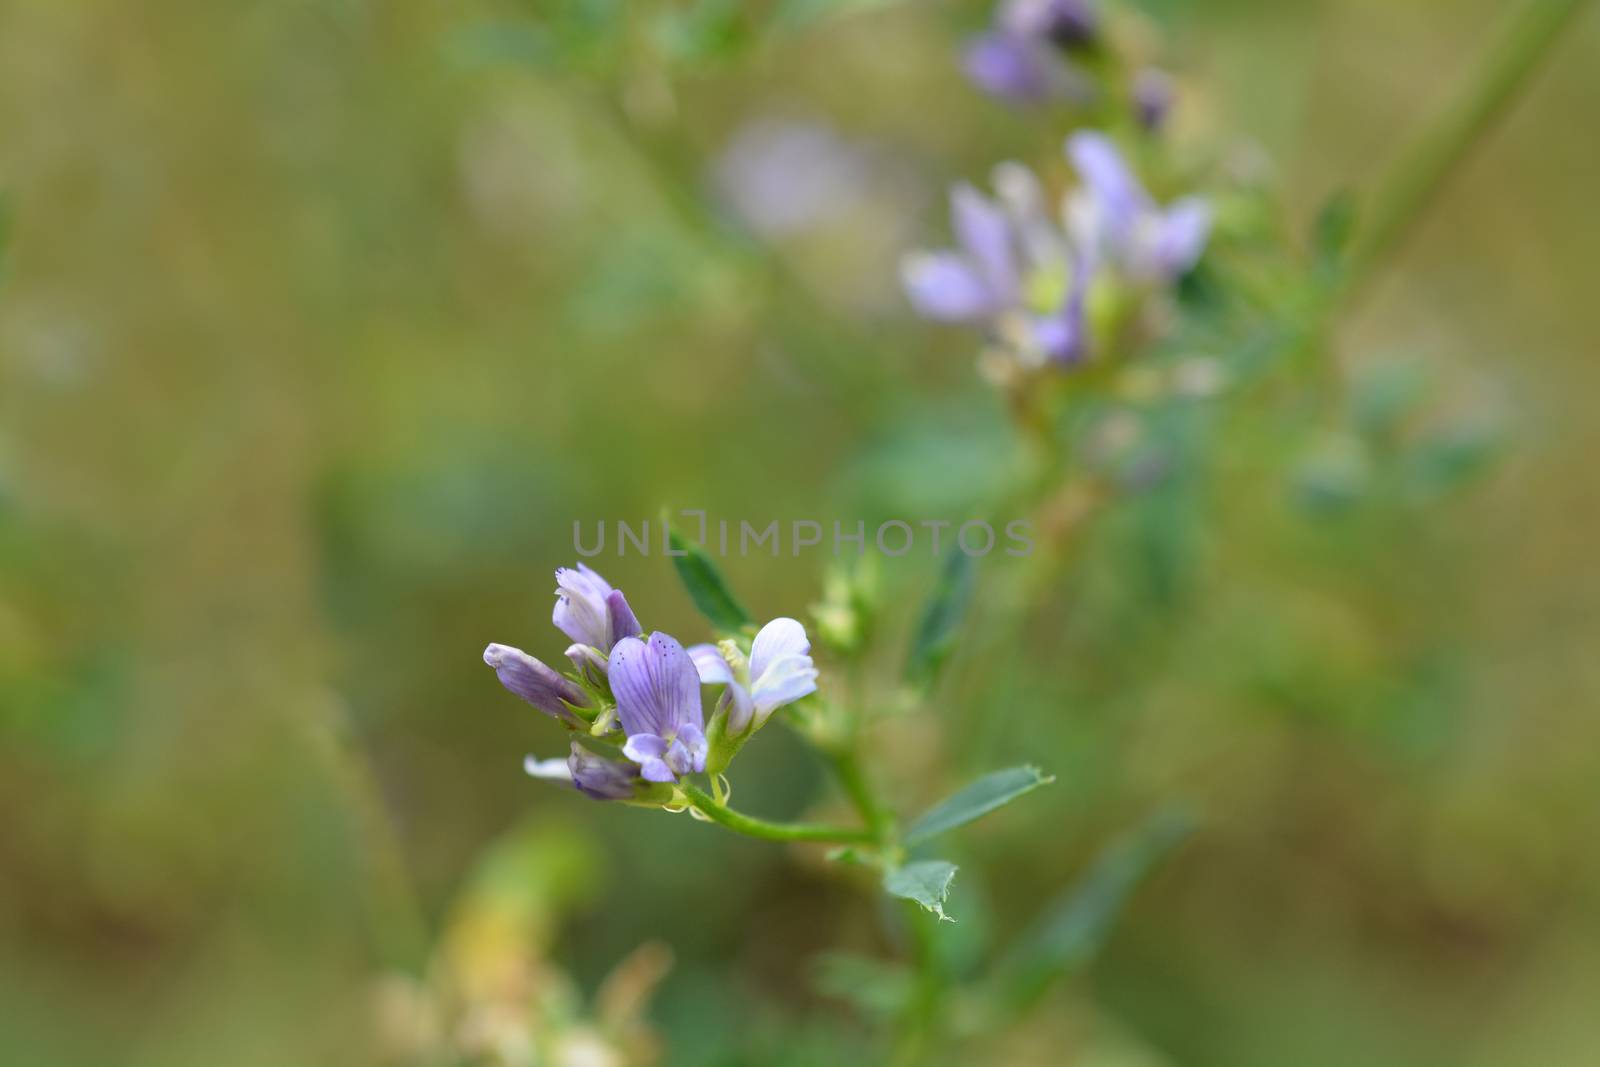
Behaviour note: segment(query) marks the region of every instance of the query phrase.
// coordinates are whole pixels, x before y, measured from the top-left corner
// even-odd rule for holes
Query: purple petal
[[[674,748],[682,748],[687,769],[679,773],[700,773],[704,771],[708,750],[707,738],[700,728],[692,724],[684,724],[674,742]]]
[[[611,627],[607,602],[613,588],[597,573],[580,562],[576,569],[561,568],[557,570],[557,600],[552,613],[552,622],[574,642],[605,650],[611,646]]]
[[[687,652],[694,663],[702,685],[715,684],[728,684],[734,681],[732,672],[726,660],[716,646],[709,644],[699,644],[688,648]]]
[[[577,789],[594,799],[627,799],[633,796],[638,771],[633,764],[608,759],[593,752],[574,740],[567,763],[572,781]]]
[[[753,719],[755,709],[752,697],[748,690],[736,681],[730,681],[723,698],[729,709],[726,730],[729,735],[736,737],[742,735],[749,727]]]
[[[1036,103],[1056,94],[1060,79],[1059,71],[1052,69],[1053,57],[1048,56],[1041,46],[1025,36],[1004,32],[990,32],[970,41],[964,52],[963,67],[969,79],[981,89],[999,98],[1018,103]]]
[[[1093,0],[1007,0],[1000,10],[997,21],[1001,27],[1015,34],[1046,39],[1061,47],[1070,47],[1085,44],[1093,40],[1098,30],[1098,17]]]
[[[1033,325],[1033,341],[1048,361],[1066,366],[1075,365],[1083,361],[1087,354],[1088,333],[1085,310],[1087,293],[1092,279],[1092,270],[1087,260],[1081,256],[1076,258],[1068,291],[1059,310],[1054,314],[1036,321]]]
[[[612,650],[609,662],[609,679],[617,701],[618,715],[627,734],[654,734],[665,737],[672,736],[685,724],[703,727],[698,675],[694,663],[678,642],[668,635],[658,632],[651,635],[647,643],[635,637],[622,638]]]
[[[649,781],[664,783],[670,783],[677,781],[677,776],[673,769],[662,759],[652,758],[640,762],[640,776]]]
[[[504,687],[551,716],[573,723],[579,722],[562,701],[578,706],[586,706],[589,702],[587,695],[569,680],[535,658],[516,648],[499,644],[489,644],[483,654],[484,662],[493,668]]]
[[[1012,161],[999,163],[994,169],[992,181],[999,201],[1004,208],[1017,235],[1017,241],[1027,262],[1034,266],[1053,267],[1060,263],[1065,254],[1065,241],[1053,217],[1038,177],[1025,165]]]
[[[1155,251],[1155,266],[1162,276],[1169,279],[1176,279],[1193,268],[1204,251],[1210,232],[1212,217],[1210,206],[1203,199],[1190,197],[1176,202],[1168,208],[1161,222],[1160,234]]]
[[[590,682],[598,684],[605,679],[607,670],[607,661],[605,656],[592,646],[577,644],[573,644],[567,648],[564,654],[573,664],[576,670]]]
[[[1141,214],[1151,209],[1150,197],[1126,164],[1113,142],[1105,135],[1092,131],[1082,131],[1069,137],[1066,153],[1085,185],[1094,205],[1104,241],[1112,245],[1123,244],[1128,240]]]
[[[1001,307],[1017,299],[1018,284],[1013,249],[1012,224],[1002,208],[963,182],[952,189],[950,198],[953,228],[961,248],[978,268],[993,304]]]
[[[609,629],[611,646],[624,637],[638,637],[643,631],[621,590],[613,590],[607,595],[606,602],[610,624]]]
[[[640,762],[650,759],[659,759],[665,755],[669,747],[667,741],[655,734],[640,733],[629,737],[623,747],[623,753],[630,759]]]
[[[988,287],[973,266],[960,254],[948,252],[918,253],[906,257],[902,266],[902,279],[908,298],[919,314],[930,319],[947,322],[968,322],[984,318],[996,309]]]
[[[688,651],[696,665],[702,685],[724,685],[726,689],[718,707],[729,707],[729,715],[726,727],[728,733],[733,736],[741,735],[751,721],[753,705],[749,694],[736,678],[726,659],[716,647],[708,644],[692,646]]]
[[[694,759],[685,745],[679,739],[674,739],[671,743],[666,754],[663,758],[663,762],[672,769],[675,775],[682,776],[694,773]]]

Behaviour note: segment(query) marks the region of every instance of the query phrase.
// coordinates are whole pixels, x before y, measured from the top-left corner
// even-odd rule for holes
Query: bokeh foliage
[[[420,968],[491,844],[511,836],[562,858],[548,884],[528,879],[539,950],[585,1002],[641,942],[666,941],[677,959],[651,1010],[669,1064],[866,1062],[863,1020],[895,984],[877,915],[810,852],[754,849],[679,817],[645,816],[538,789],[519,770],[546,725],[506,699],[476,658],[486,640],[540,641],[553,567],[570,561],[572,520],[653,518],[664,505],[752,519],[956,517],[1001,498],[1015,443],[961,336],[912,321],[896,288],[896,256],[940,236],[943,186],[1011,155],[1060,172],[1054,135],[970,91],[951,62],[984,5],[500,3],[81,4],[16,0],[0,8],[0,174],[8,239],[0,285],[0,964],[0,1060],[46,1064],[357,1063],[376,1055],[366,1024],[376,975]],[[1192,839],[1137,897],[1091,971],[992,1051],[1004,1062],[1223,1065],[1589,1064],[1600,1047],[1588,994],[1600,977],[1594,860],[1600,619],[1594,358],[1600,311],[1588,293],[1600,219],[1592,204],[1600,26],[1591,18],[1446,193],[1401,258],[1335,333],[1336,373],[1313,412],[1270,383],[1242,416],[1176,413],[1163,432],[1217,442],[1210,460],[1097,522],[1016,629],[999,615],[1011,573],[999,559],[978,575],[964,637],[949,647],[933,733],[887,728],[885,776],[927,806],[988,768],[1037,762],[1058,781],[959,840],[958,924],[941,931],[950,975],[1019,937],[1118,835],[1178,798],[1199,818]],[[1179,144],[1221,144],[1284,205],[1268,222],[1314,275],[1340,246],[1331,196],[1364,186],[1484,43],[1490,0],[1161,3],[1146,5],[1183,72]],[[715,196],[714,160],[745,122],[772,114],[827,123],[865,159],[861,189],[805,232],[759,237]],[[776,732],[742,757],[750,809],[795,815],[825,797],[822,771]],[[752,615],[796,614],[820,598],[822,557],[724,563]],[[693,634],[698,618],[665,559],[628,557],[602,567],[660,627]],[[937,560],[884,561],[885,676],[898,678]]]

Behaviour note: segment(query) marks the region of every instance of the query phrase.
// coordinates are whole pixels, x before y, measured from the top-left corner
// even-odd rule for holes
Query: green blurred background
[[[896,257],[941,235],[943,187],[1009,156],[1048,161],[1059,139],[1048,121],[1000,108],[961,81],[953,56],[985,4],[883,5],[750,41],[700,42],[691,18],[660,32],[662,6],[527,6],[397,0],[104,4],[0,2],[0,175],[12,218],[0,319],[0,1062],[21,1065],[351,1064],[375,1061],[368,1008],[376,975],[414,965],[486,845],[514,831],[542,856],[540,951],[584,991],[645,940],[669,944],[677,963],[650,1010],[668,1064],[859,1063],[861,1022],[810,979],[823,949],[886,953],[872,902],[809,855],[736,839],[683,818],[598,804],[524,778],[521,757],[559,744],[554,727],[504,693],[478,658],[490,639],[559,655],[548,617],[553,567],[570,564],[572,520],[650,518],[665,504],[738,519],[965,515],[1013,452],[1001,405],[972,371],[972,338],[914,321],[897,292]],[[1485,480],[1426,505],[1308,516],[1259,456],[1232,457],[1180,533],[1190,544],[1181,592],[1152,595],[1123,563],[1131,534],[1110,522],[1012,647],[957,656],[920,749],[899,749],[881,771],[909,804],[1003,760],[1040,762],[1060,781],[962,840],[951,953],[1013,933],[1117,832],[1172,798],[1200,812],[1204,826],[1139,894],[1097,963],[995,1054],[1003,1062],[1269,1067],[1593,1064],[1600,1056],[1600,863],[1600,654],[1596,386],[1600,21],[1589,17],[1453,183],[1338,342],[1351,367],[1401,358],[1427,370],[1444,405],[1491,412],[1507,442]],[[1184,76],[1177,134],[1257,146],[1298,233],[1332,190],[1371,178],[1489,42],[1497,0],[1151,1],[1144,10]],[[729,144],[758,121],[812,123],[842,157],[812,218],[761,232],[717,194]],[[782,815],[827,799],[823,773],[796,742],[773,730],[740,761],[740,805]],[[697,640],[704,631],[662,558],[599,560],[649,624]],[[797,561],[731,560],[729,575],[757,615],[799,614],[818,597],[820,556]],[[903,633],[934,565],[914,557],[886,567],[887,628]]]

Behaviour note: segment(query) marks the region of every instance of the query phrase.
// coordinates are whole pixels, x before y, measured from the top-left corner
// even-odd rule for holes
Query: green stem
[[[916,981],[899,1020],[899,1029],[889,1061],[892,1067],[914,1067],[925,1060],[929,1047],[938,1037],[945,982],[935,942],[934,922],[919,906],[908,903],[902,910],[913,947]]]
[[[876,843],[887,844],[894,836],[894,821],[891,813],[879,802],[873,789],[862,768],[858,755],[853,748],[839,747],[826,750],[825,754],[842,788],[861,816]]]
[[[758,819],[735,811],[719,803],[710,795],[688,782],[680,782],[678,787],[696,810],[715,822],[735,832],[771,841],[809,841],[845,844],[873,844],[876,840],[875,834],[869,830],[821,824],[779,823]]]
[[[1357,247],[1346,283],[1349,292],[1359,289],[1408,234],[1449,176],[1515,99],[1539,64],[1548,56],[1563,30],[1587,0],[1527,0],[1525,6],[1508,19],[1498,41],[1455,99],[1451,101],[1398,164],[1378,192],[1365,237]]]

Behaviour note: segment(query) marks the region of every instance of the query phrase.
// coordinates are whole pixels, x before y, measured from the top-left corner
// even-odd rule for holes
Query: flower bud
[[[494,669],[503,686],[545,713],[576,726],[582,721],[567,706],[586,707],[591,700],[577,685],[537,659],[514,647],[491,643],[483,653],[484,662]]]

